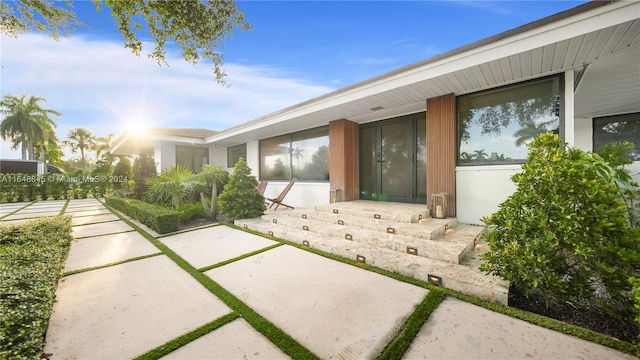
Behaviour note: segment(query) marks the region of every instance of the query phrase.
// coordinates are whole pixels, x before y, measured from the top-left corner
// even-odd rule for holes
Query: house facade
[[[540,133],[554,131],[571,146],[587,151],[598,150],[600,145],[614,141],[632,141],[636,143],[632,173],[640,173],[640,2],[590,2],[569,10],[295,105],[217,133],[204,136],[192,146],[208,148],[208,161],[231,169],[239,157],[245,158],[258,179],[270,182],[264,196],[275,196],[293,179],[296,183],[287,196],[287,203],[301,208],[329,202],[361,199],[431,204],[433,194],[446,193],[446,215],[465,223],[480,223],[480,217],[493,213],[516,188],[509,178],[519,170],[526,157],[528,142]],[[166,167],[165,159],[175,158],[176,143],[154,144],[159,166]],[[132,138],[124,134],[112,149],[116,153],[125,153]]]

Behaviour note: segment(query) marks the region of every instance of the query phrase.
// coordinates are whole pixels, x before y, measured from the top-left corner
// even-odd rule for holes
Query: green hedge
[[[160,206],[133,199],[126,199],[109,196],[105,196],[105,200],[108,205],[126,214],[148,226],[155,231],[161,234],[177,231],[180,221],[180,214],[176,211]]]
[[[69,176],[62,174],[48,174],[44,175],[11,173],[13,174],[0,174],[0,202],[17,202],[53,199],[72,199],[87,198],[90,193],[95,197],[101,197],[111,189],[113,184],[117,179],[113,176],[106,175],[80,176]]]
[[[38,218],[19,225],[0,225],[0,313],[3,317],[0,326],[0,359],[39,359],[43,348],[48,321],[55,298],[56,284],[62,273],[72,239],[70,215]]]

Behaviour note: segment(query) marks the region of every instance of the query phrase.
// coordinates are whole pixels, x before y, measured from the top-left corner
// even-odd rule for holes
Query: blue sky
[[[83,126],[99,137],[113,132],[118,137],[128,126],[137,125],[152,127],[191,127],[221,130],[320,95],[577,6],[586,1],[413,1],[401,2],[379,1],[238,1],[239,6],[255,30],[234,33],[234,37],[226,41],[224,64],[229,88],[216,84],[210,65],[204,62],[194,66],[181,59],[178,52],[170,50],[167,57],[169,66],[161,66],[144,56],[137,57],[125,49],[107,8],[97,13],[91,2],[77,1],[74,9],[88,27],[78,29],[70,36],[57,41],[38,33],[23,34],[17,39],[0,36],[1,63],[0,94],[28,94],[47,98],[46,107],[62,112],[64,117],[54,119],[58,124],[58,137],[64,140],[69,129]],[[19,158],[19,150],[11,151],[7,142],[2,140],[0,157]]]

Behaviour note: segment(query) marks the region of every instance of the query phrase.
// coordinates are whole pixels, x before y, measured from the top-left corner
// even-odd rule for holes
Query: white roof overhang
[[[152,146],[159,142],[169,142],[179,144],[208,146],[208,143],[204,139],[188,137],[174,136],[170,135],[144,134],[136,135],[126,130],[114,143],[109,150],[113,155],[138,155],[142,148]]]
[[[223,145],[233,145],[324,125],[334,120],[346,119],[359,124],[426,110],[426,99],[452,93],[460,95],[574,69],[581,69],[588,65],[578,89],[587,98],[598,97],[599,101],[589,102],[582,111],[581,102],[576,102],[576,117],[599,113],[624,112],[630,110],[638,111],[640,80],[640,2],[591,2],[569,10],[446,53],[295,105],[234,127],[207,138],[205,142]],[[618,109],[607,106],[618,102]],[[617,84],[611,76],[612,72],[616,74]],[[616,96],[613,102],[606,98]],[[623,95],[620,89],[627,89]]]

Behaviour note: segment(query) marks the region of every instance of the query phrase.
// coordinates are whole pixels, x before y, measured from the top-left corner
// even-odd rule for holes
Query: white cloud
[[[168,66],[160,66],[154,61],[143,56],[138,58],[116,41],[98,41],[76,36],[56,41],[41,34],[24,34],[17,39],[1,37],[2,66],[1,93],[15,95],[27,94],[47,98],[46,107],[60,111],[65,116],[55,121],[59,124],[58,135],[63,140],[68,130],[79,126],[86,127],[99,136],[111,133],[118,135],[132,122],[144,122],[153,127],[200,127],[221,130],[325,93],[334,89],[286,76],[284,70],[265,66],[253,67],[234,64],[224,64],[229,88],[216,83],[211,64],[203,63],[192,65],[175,54],[168,54]],[[9,144],[2,140],[2,157],[19,156],[19,151],[9,152]]]

